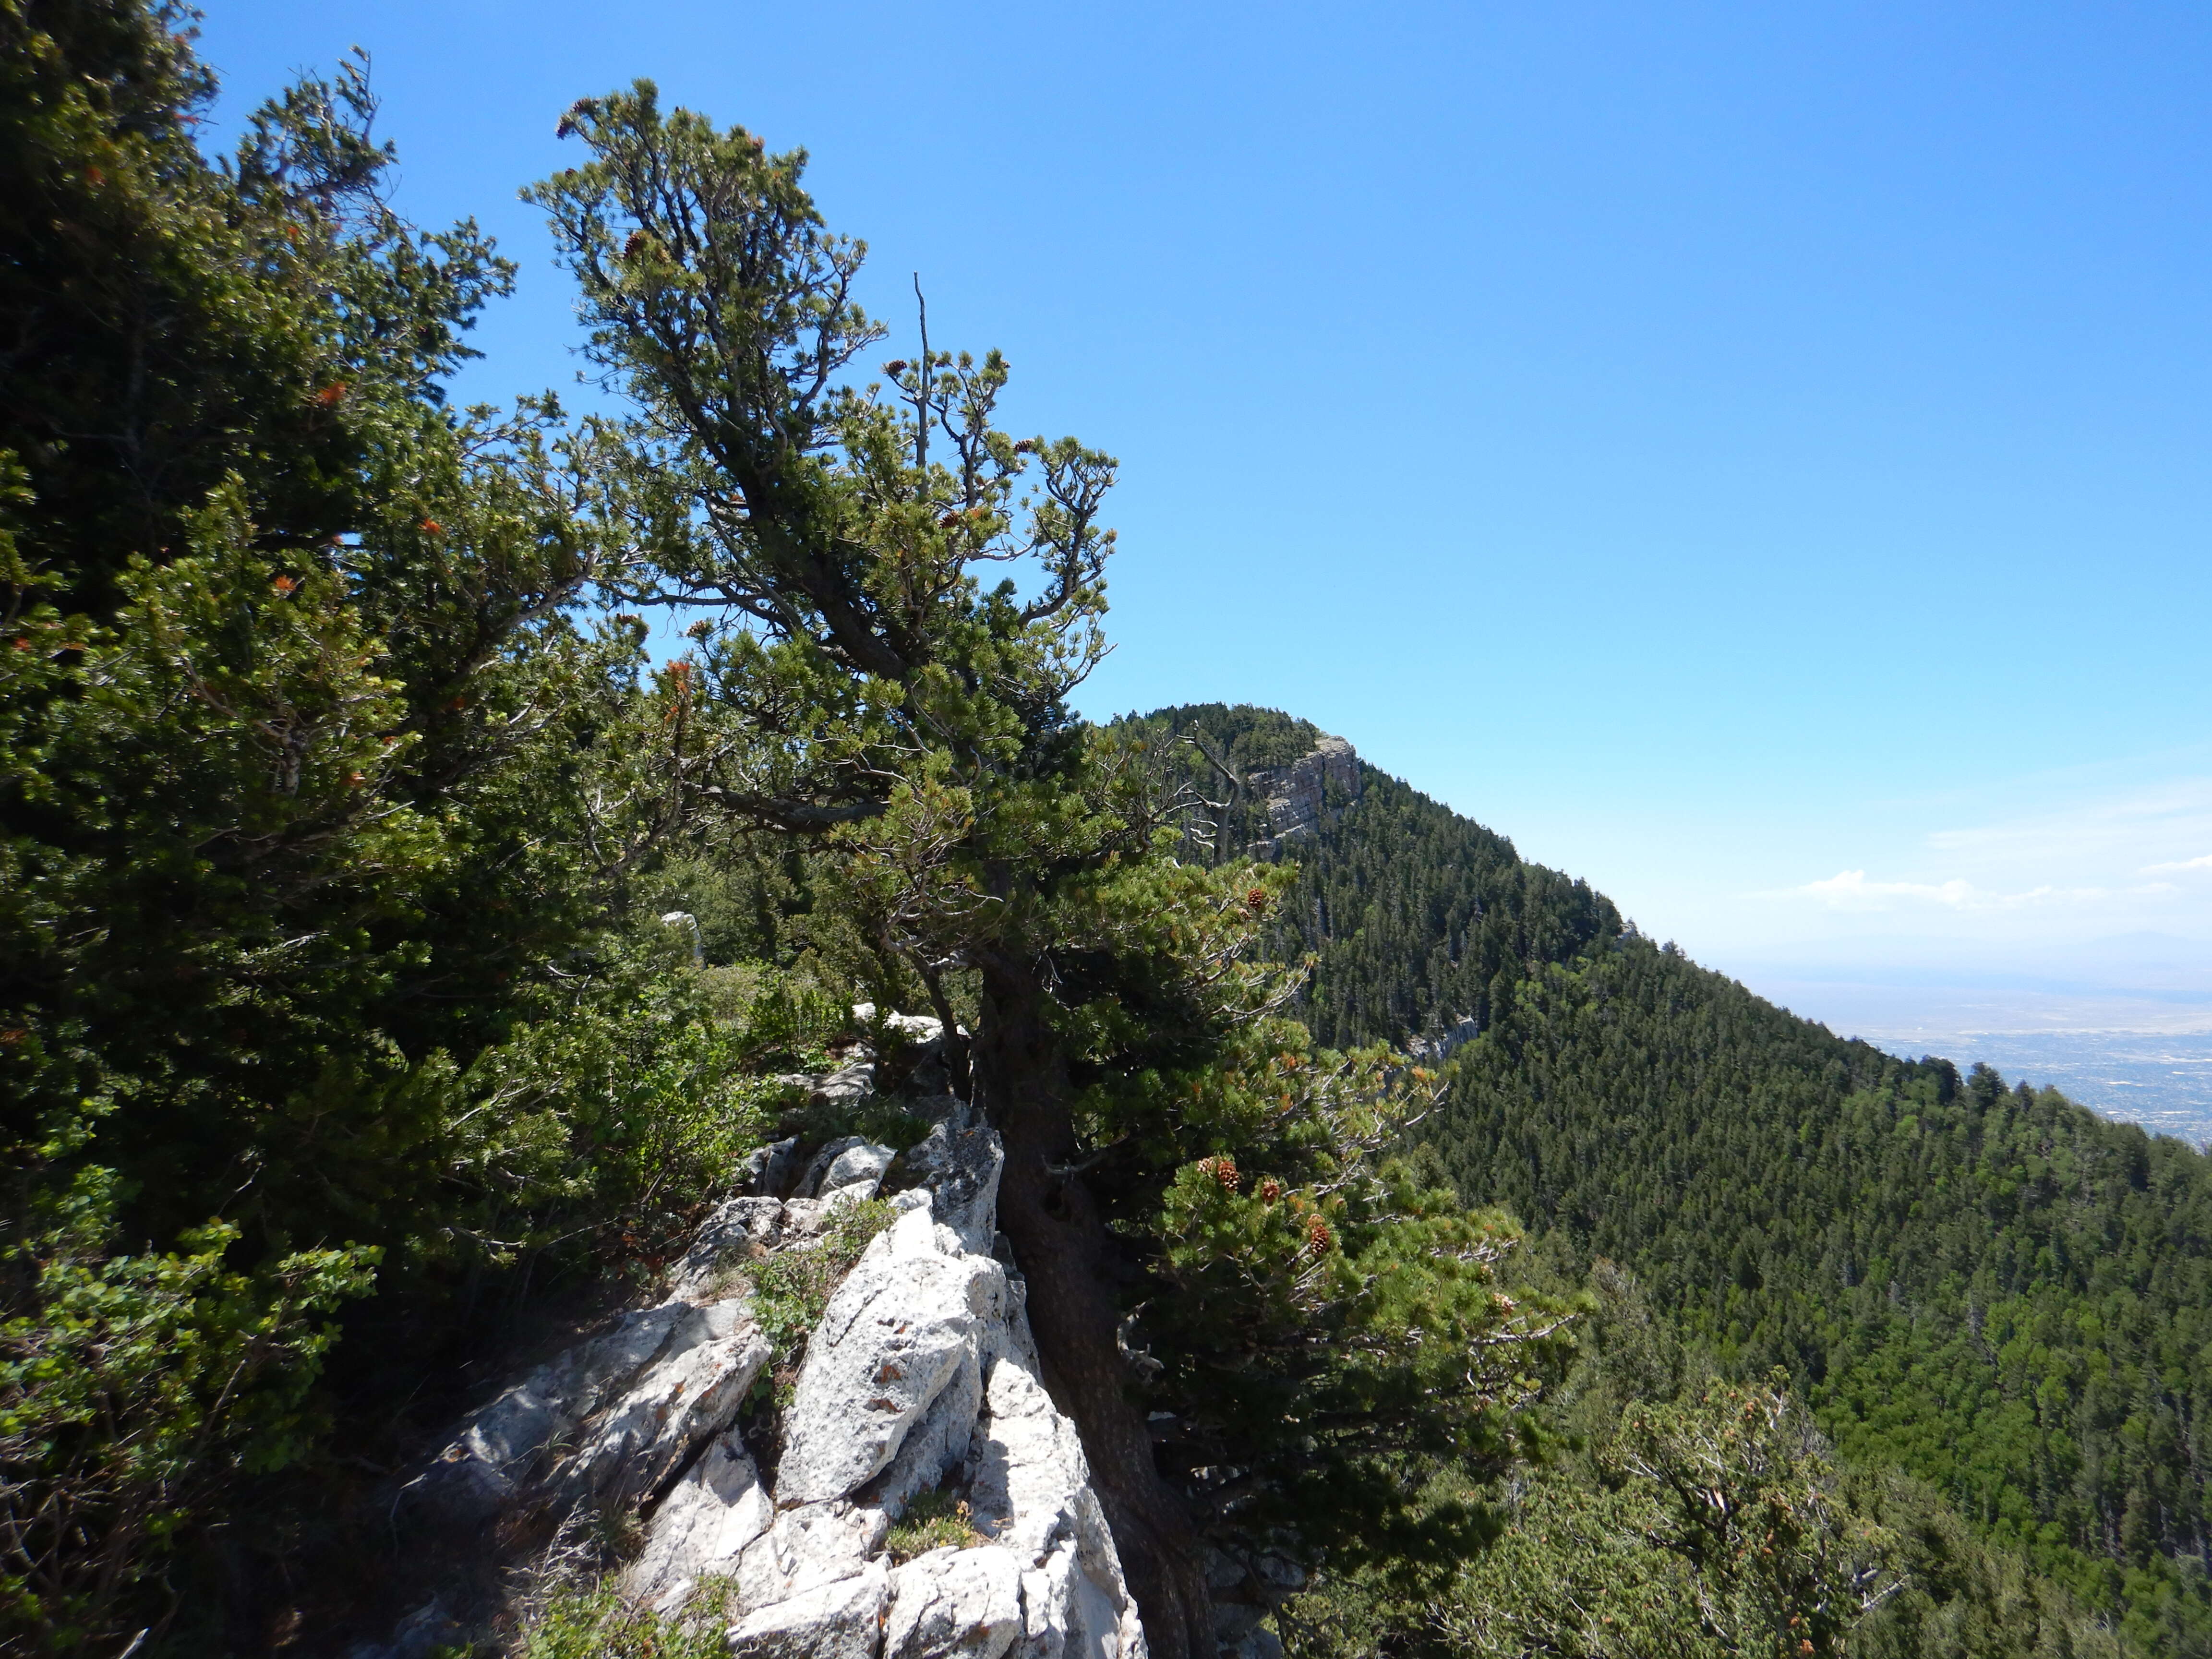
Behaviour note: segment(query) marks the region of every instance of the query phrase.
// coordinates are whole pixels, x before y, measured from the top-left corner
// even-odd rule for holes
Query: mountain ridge
[[[1511,843],[1364,763],[1362,791],[1287,853],[1301,865],[1276,940],[1286,957],[1310,957],[1304,1014],[1331,1043],[1433,1036],[1471,1017],[1480,1034],[1459,1047],[1429,1139],[1469,1203],[1503,1205],[1577,1268],[1614,1258],[1642,1277],[1655,1304],[1734,1376],[1784,1370],[1845,1456],[1927,1480],[1997,1547],[2017,1551],[2157,1653],[2212,1653],[2206,1437],[2212,1416],[2212,1160],[2179,1141],[2100,1118],[2061,1097],[1936,1058],[1907,1060],[1777,1007],[1736,982],[1638,934],[1587,884],[1522,860]],[[1316,727],[1273,711],[1192,704],[1142,717],[1176,757],[1205,745],[1234,766],[1241,755],[1272,761]],[[1200,856],[1258,850],[1250,818],[1214,811],[1192,841]]]

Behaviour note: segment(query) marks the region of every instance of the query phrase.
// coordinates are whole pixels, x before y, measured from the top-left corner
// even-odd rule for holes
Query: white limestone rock
[[[826,1073],[811,1074],[805,1079],[811,1101],[817,1104],[852,1105],[874,1094],[875,1067],[872,1060],[861,1060],[845,1065]]]
[[[1331,799],[1349,804],[1360,799],[1364,780],[1360,763],[1352,745],[1342,738],[1324,734],[1317,736],[1315,749],[1285,768],[1254,770],[1246,781],[1263,799],[1273,835],[1264,845],[1271,853],[1285,843],[1313,834],[1331,815]]]
[[[884,1633],[884,1659],[1000,1659],[1024,1632],[1023,1577],[1013,1555],[1003,1547],[988,1547],[934,1550],[897,1566],[891,1577],[891,1596]]]
[[[824,1188],[848,1187],[860,1181],[880,1182],[897,1153],[890,1147],[870,1142],[845,1149],[821,1177]]]
[[[982,1367],[979,1354],[963,1354],[956,1370],[917,1422],[908,1431],[890,1463],[866,1490],[868,1498],[894,1520],[899,1517],[915,1494],[939,1487],[946,1472],[962,1466],[969,1456],[982,1398]]]
[[[908,1164],[933,1191],[936,1218],[957,1233],[962,1249],[977,1255],[991,1255],[999,1188],[1004,1164],[1003,1144],[994,1131],[967,1125],[963,1112],[934,1124],[927,1139],[907,1153]]]
[[[1023,1574],[1024,1631],[1016,1659],[1143,1659],[1146,1650],[1135,1610],[1117,1579],[1103,1582],[1083,1565],[1084,1548],[1073,1536],[1056,1542],[1042,1565]]]
[[[547,1486],[573,1502],[590,1501],[605,1510],[647,1498],[666,1482],[701,1443],[729,1425],[772,1350],[748,1312],[748,1298],[738,1297],[699,1306],[674,1304],[684,1311],[652,1363],[641,1370],[628,1389],[580,1425],[567,1454],[555,1461]]]
[[[896,1033],[918,1046],[939,1039],[943,1030],[942,1021],[932,1016],[893,1012],[884,1016],[878,1024],[876,1006],[873,1002],[862,1002],[853,1005],[854,1016],[860,1024]]]
[[[772,1496],[759,1478],[753,1459],[732,1431],[718,1436],[661,1502],[649,1528],[644,1549],[623,1572],[620,1584],[624,1594],[665,1614],[679,1608],[702,1577],[734,1573],[744,1550],[769,1530],[775,1518]]]
[[[738,1562],[736,1578],[740,1607],[753,1610],[840,1582],[862,1571],[884,1546],[889,1519],[878,1507],[840,1501],[802,1504],[778,1510],[768,1531],[746,1547]]]
[[[1437,1034],[1412,1036],[1405,1044],[1406,1052],[1413,1059],[1432,1065],[1439,1065],[1449,1059],[1461,1048],[1480,1035],[1481,1025],[1472,1015],[1463,1015]]]
[[[788,1196],[805,1171],[798,1158],[799,1138],[794,1135],[756,1149],[740,1167],[738,1178],[754,1195],[779,1198]]]
[[[853,1577],[828,1583],[747,1613],[727,1633],[732,1659],[877,1659],[890,1594],[889,1563],[878,1559]]]
[[[567,1508],[583,1502],[617,1505],[647,1495],[673,1474],[696,1445],[728,1423],[769,1354],[769,1345],[749,1318],[743,1297],[700,1304],[678,1299],[625,1315],[609,1330],[538,1368],[466,1420],[459,1435],[402,1493],[404,1506],[439,1524],[478,1526],[514,1503],[552,1499]]]
[[[829,1164],[818,1185],[821,1191],[838,1190],[865,1182],[872,1194],[898,1154],[890,1146],[862,1141],[848,1146]]]
[[[696,1231],[672,1283],[670,1300],[702,1301],[727,1269],[779,1243],[783,1231],[783,1204],[777,1199],[763,1196],[739,1196],[723,1200]]]
[[[970,1497],[972,1510],[989,1525],[996,1540],[1013,1548],[1027,1566],[1041,1565],[1055,1539],[1073,1533],[1078,1494],[1088,1490],[1089,1471],[1074,1425],[1056,1409],[1030,1365],[1017,1355],[998,1356],[988,1376],[985,1416],[979,1426]]]
[[[874,1241],[834,1296],[811,1338],[785,1424],[785,1445],[778,1472],[778,1503],[788,1505],[846,1497],[890,1466],[910,1430],[963,1368],[977,1363],[986,1331],[1004,1322],[1009,1297],[1005,1270],[989,1257],[940,1255],[938,1231],[926,1210],[914,1209]]]
[[[970,1504],[978,1519],[1023,1566],[1025,1622],[1021,1659],[1142,1659],[1142,1632],[1074,1425],[1055,1408],[1036,1376],[1036,1362],[1024,1320],[992,1364],[971,1466]]]
[[[869,1244],[806,1341],[772,1483],[754,1463],[734,1420],[769,1352],[742,1297],[714,1297],[739,1260],[809,1249],[846,1205],[877,1192],[891,1153],[855,1137],[826,1149],[794,1177],[806,1196],[732,1198],[700,1228],[664,1305],[629,1314],[605,1333],[532,1373],[473,1418],[426,1481],[478,1523],[452,1536],[494,1536],[481,1522],[525,1498],[607,1512],[635,1504],[645,1521],[645,1547],[617,1582],[625,1596],[663,1613],[676,1613],[708,1576],[731,1579],[732,1652],[766,1659],[1144,1659],[1144,1638],[1075,1430],[1042,1389],[1019,1280],[993,1254],[1002,1146],[951,1099],[927,1140],[906,1156],[922,1185],[892,1196],[896,1220]],[[941,1487],[965,1499],[985,1542],[931,1553],[894,1568],[884,1553],[889,1528],[918,1492]],[[869,1074],[861,1065],[843,1069],[844,1085],[859,1086]]]

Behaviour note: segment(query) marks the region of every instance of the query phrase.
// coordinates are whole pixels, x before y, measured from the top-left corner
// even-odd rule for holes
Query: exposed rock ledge
[[[1362,790],[1361,763],[1352,745],[1342,738],[1324,734],[1318,737],[1314,749],[1286,767],[1252,772],[1247,781],[1264,801],[1272,835],[1263,848],[1271,855],[1285,843],[1313,834],[1329,814],[1332,793],[1339,803],[1358,800]]]
[[[739,1431],[739,1412],[771,1354],[726,1267],[741,1253],[806,1249],[839,1205],[874,1195],[891,1152],[856,1141],[813,1160],[799,1195],[733,1197],[704,1224],[670,1297],[532,1371],[471,1418],[441,1455],[404,1490],[396,1514],[483,1553],[522,1516],[639,1515],[644,1542],[615,1581],[622,1594],[663,1613],[676,1611],[708,1576],[734,1583],[726,1602],[732,1651],[770,1659],[1143,1659],[1144,1637],[1074,1430],[1042,1388],[1019,1278],[992,1253],[1001,1150],[997,1135],[953,1109],[906,1158],[923,1182],[892,1198],[898,1212],[836,1291],[806,1346],[773,1475],[762,1471]],[[964,1499],[979,1542],[894,1561],[885,1551],[889,1531],[916,1495],[941,1486]],[[355,1648],[352,1659],[410,1659],[461,1633],[456,1620],[435,1600],[410,1617],[388,1643]]]

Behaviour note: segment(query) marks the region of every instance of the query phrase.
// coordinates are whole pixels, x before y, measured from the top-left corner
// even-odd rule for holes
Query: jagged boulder
[[[1024,1570],[1024,1659],[1061,1659],[1062,1654],[1099,1659],[1143,1654],[1142,1632],[1073,1424],[1056,1409],[1041,1383],[1024,1325],[989,1369],[983,1416],[979,1422],[968,1475],[970,1508],[981,1526],[1012,1553]]]
[[[785,1449],[778,1475],[779,1500],[789,1504],[847,1497],[884,1470],[896,1455],[907,1434],[950,1385],[973,1397],[968,1421],[981,1401],[980,1366],[987,1334],[1005,1324],[1008,1296],[1006,1270],[989,1256],[941,1249],[929,1205],[915,1206],[871,1245],[832,1299],[808,1346],[806,1360],[785,1421]]]
[[[873,1194],[893,1160],[890,1150],[855,1138],[826,1149],[789,1183],[820,1194],[781,1200],[759,1191],[720,1203],[695,1236],[663,1304],[624,1314],[599,1335],[532,1371],[464,1423],[444,1454],[401,1494],[411,1516],[437,1516],[463,1556],[476,1551],[477,1594],[500,1573],[501,1515],[635,1512],[643,1522],[643,1547],[615,1581],[623,1595],[665,1614],[680,1612],[703,1578],[726,1579],[731,1651],[774,1659],[1143,1659],[1144,1639],[1073,1425],[1056,1410],[1040,1382],[1020,1278],[1000,1259],[994,1212],[1004,1152],[997,1136],[951,1100],[925,1140],[902,1156],[918,1185],[894,1196],[897,1218],[866,1249],[807,1339],[771,1471],[749,1450],[738,1413],[769,1357],[737,1264],[776,1253],[821,1249],[820,1233],[844,1203]],[[979,1541],[893,1562],[890,1531],[918,1494],[935,1488],[963,1498]],[[434,1622],[425,1607],[407,1631]]]
[[[963,1659],[1000,1659],[1024,1632],[1021,1571],[1012,1553],[996,1545],[962,1549],[944,1548],[925,1553],[897,1567],[891,1576],[891,1594],[884,1632],[884,1659],[939,1659],[939,1656],[961,1656]]]
[[[890,1564],[878,1559],[852,1577],[822,1585],[750,1613],[729,1630],[729,1648],[736,1659],[876,1659],[882,1638],[882,1627],[890,1599]]]
[[[893,1033],[920,1048],[937,1042],[943,1036],[943,1022],[933,1016],[892,1012],[878,1020],[877,1006],[872,1002],[854,1004],[854,1016],[864,1026],[874,1025],[885,1031]]]
[[[799,1139],[794,1135],[756,1149],[748,1158],[739,1171],[739,1182],[756,1195],[780,1200],[791,1194],[805,1170],[798,1155]]]
[[[745,1195],[726,1200],[718,1206],[694,1235],[672,1285],[671,1300],[703,1300],[732,1266],[769,1250],[780,1242],[785,1228],[785,1205],[775,1198]]]
[[[622,1576],[624,1593],[664,1613],[679,1609],[702,1576],[725,1571],[769,1531],[775,1519],[772,1494],[762,1481],[751,1455],[735,1434],[726,1431],[717,1437],[661,1501],[643,1551]]]
[[[618,1509],[658,1492],[703,1441],[729,1424],[770,1353],[769,1343],[752,1322],[744,1299],[734,1297],[690,1309],[672,1331],[666,1346],[621,1395],[584,1421],[549,1471],[548,1487],[574,1504],[590,1500],[604,1510]]]
[[[832,1140],[817,1153],[796,1189],[799,1196],[812,1198],[856,1187],[866,1188],[860,1196],[871,1196],[897,1155],[894,1148],[871,1143],[857,1134]]]
[[[752,1609],[806,1593],[862,1572],[884,1547],[890,1521],[880,1508],[836,1499],[781,1508],[765,1535],[747,1547],[737,1561],[735,1575],[741,1606]]]
[[[624,1592],[667,1611],[710,1572],[734,1581],[733,1650],[777,1655],[864,1653],[867,1659],[931,1659],[956,1654],[985,1659],[1142,1659],[1143,1636],[1076,1432],[1040,1384],[1018,1279],[937,1215],[939,1190],[926,1186],[897,1195],[901,1215],[863,1254],[808,1340],[771,1493],[748,1462],[716,1443],[650,1517],[645,1550],[623,1580]],[[864,1645],[853,1621],[877,1603],[871,1575],[882,1563],[890,1528],[917,1493],[943,1486],[963,1492],[982,1544],[920,1555],[890,1574],[879,1644]],[[925,1161],[975,1232],[988,1239],[1000,1148],[989,1130],[956,1131],[958,1158]]]
[[[702,1442],[731,1420],[770,1352],[740,1297],[702,1304],[676,1300],[624,1316],[609,1331],[535,1370],[474,1415],[429,1468],[401,1490],[400,1506],[434,1525],[468,1528],[522,1501],[568,1510],[581,1504],[615,1508],[655,1491]]]
[[[935,1218],[957,1233],[963,1250],[982,1255],[993,1254],[998,1191],[1004,1164],[1003,1146],[995,1133],[969,1125],[964,1109],[935,1123],[927,1137],[905,1155],[908,1166],[932,1192]]]
[[[1263,845],[1271,854],[1286,843],[1314,834],[1328,816],[1330,793],[1349,801],[1359,799],[1364,781],[1360,763],[1352,744],[1338,736],[1318,735],[1315,748],[1286,767],[1252,771],[1247,781],[1264,802],[1272,835]]]

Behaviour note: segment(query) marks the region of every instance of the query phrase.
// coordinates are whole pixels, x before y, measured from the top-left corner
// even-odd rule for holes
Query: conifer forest
[[[744,1571],[649,1604],[624,1592],[672,1480],[480,1528],[513,1574],[428,1632],[395,1516],[451,1425],[573,1341],[677,1295],[708,1223],[798,1164],[882,1148],[863,1194],[798,1248],[708,1266],[769,1358],[711,1425],[796,1491],[807,1372],[838,1289],[906,1225],[933,1110],[1004,1152],[975,1256],[1023,1285],[1024,1331],[1152,1659],[1859,1655],[1869,1659],[2212,1659],[2212,1171],[2203,1153],[1996,1075],[1842,1040],[1638,933],[1607,897],[1365,763],[1292,714],[1206,703],[1087,721],[1078,693],[1107,648],[1115,458],[1086,441],[1000,425],[1009,364],[983,342],[907,343],[854,297],[866,251],[808,194],[805,157],[637,82],[553,110],[571,165],[523,188],[550,223],[605,410],[520,388],[504,406],[454,407],[447,386],[515,273],[477,225],[402,218],[366,64],[299,79],[220,151],[200,137],[216,75],[167,0],[0,0],[0,1652],[30,1656],[1007,1654],[1011,1626],[947,1637],[896,1599],[848,1645],[757,1634]],[[1012,1547],[947,1474],[885,1498],[867,1582]]]

